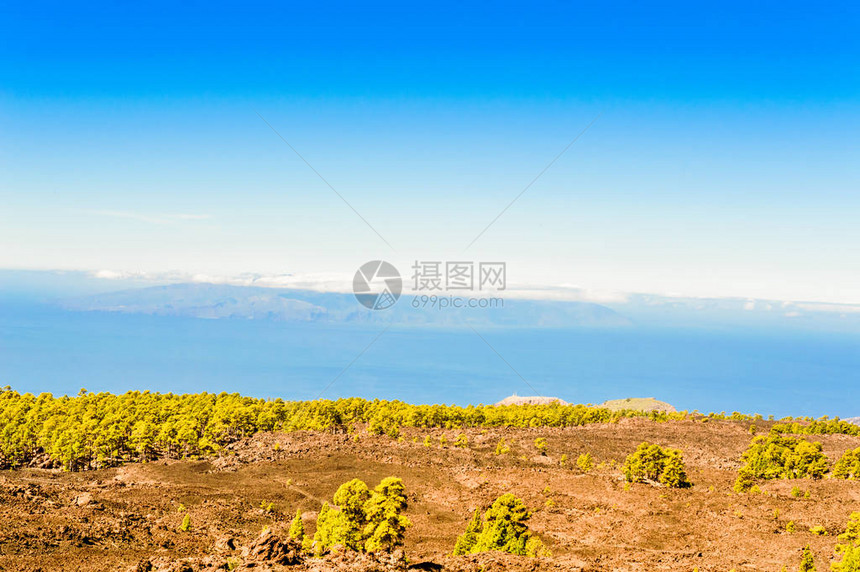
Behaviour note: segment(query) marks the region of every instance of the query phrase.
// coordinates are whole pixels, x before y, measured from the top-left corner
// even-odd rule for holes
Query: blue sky
[[[365,260],[384,257],[406,268],[414,258],[507,260],[511,282],[614,290],[860,303],[860,162],[858,158],[860,74],[859,9],[847,3],[724,3],[707,8],[678,3],[410,4],[296,4],[194,2],[182,4],[5,5],[0,11],[0,267],[234,274],[244,272],[349,275]],[[466,253],[462,249],[597,115],[600,119]],[[395,248],[391,250],[256,116],[261,113]]]

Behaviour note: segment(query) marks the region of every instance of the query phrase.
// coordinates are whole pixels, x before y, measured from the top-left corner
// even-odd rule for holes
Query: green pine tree
[[[305,535],[305,531],[302,519],[302,514],[300,508],[297,512],[295,517],[291,523],[289,531],[289,537],[299,542],[303,541]]]
[[[481,532],[482,526],[480,511],[476,509],[471,520],[464,533],[458,537],[454,548],[453,555],[463,555],[471,552],[477,541],[478,536]]]
[[[816,568],[814,562],[814,558],[812,553],[808,545],[803,549],[801,561],[799,569],[799,572],[816,572]]]

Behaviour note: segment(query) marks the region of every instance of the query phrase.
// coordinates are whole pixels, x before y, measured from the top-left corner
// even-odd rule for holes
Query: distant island
[[[629,398],[606,401],[598,406],[615,411],[622,410],[649,411],[676,412],[676,408],[670,404],[651,397],[645,398]]]
[[[496,406],[523,405],[546,405],[554,402],[563,405],[569,405],[569,403],[557,397],[535,396],[519,396],[515,394],[493,404]]]

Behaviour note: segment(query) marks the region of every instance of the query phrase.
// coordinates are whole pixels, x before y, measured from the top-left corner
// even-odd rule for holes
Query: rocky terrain
[[[802,546],[811,545],[819,570],[828,570],[835,541],[853,510],[860,510],[860,481],[828,480],[763,481],[761,494],[736,494],[732,490],[741,455],[751,439],[749,422],[713,421],[652,422],[645,419],[626,419],[618,423],[559,429],[469,429],[467,448],[451,447],[460,431],[403,429],[401,440],[359,432],[358,436],[312,432],[262,433],[230,446],[220,458],[131,464],[97,471],[70,473],[55,469],[30,468],[3,472],[0,482],[0,569],[22,571],[75,570],[83,571],[327,570],[444,570],[455,571],[526,570],[764,570],[797,569]],[[336,552],[321,559],[307,557],[286,536],[292,517],[301,509],[306,530],[312,534],[320,507],[344,481],[357,477],[374,484],[387,476],[401,476],[407,488],[411,522],[403,549],[383,556]],[[453,557],[450,550],[477,507],[483,509],[506,491],[521,497],[533,512],[529,525],[552,553],[551,557],[529,558],[494,553]],[[620,469],[626,455],[644,440],[683,450],[693,488],[670,489],[644,484],[625,485]],[[860,447],[860,437],[816,436],[833,462],[847,449]],[[586,474],[576,467],[577,456],[589,452],[596,466]],[[494,449],[502,437],[511,445],[511,453],[496,456]],[[533,443],[538,436],[547,439],[547,454],[541,454]],[[795,485],[809,494],[807,499],[790,494]],[[822,525],[828,534],[819,536],[808,529]],[[768,422],[757,422],[757,432],[767,431]],[[795,533],[785,531],[789,520],[797,524]],[[180,529],[186,514],[190,527]],[[439,445],[444,434],[449,445]],[[432,446],[423,445],[429,434]]]

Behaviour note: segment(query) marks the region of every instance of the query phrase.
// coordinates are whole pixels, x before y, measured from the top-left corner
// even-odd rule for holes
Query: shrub
[[[585,453],[578,456],[577,465],[582,472],[587,473],[592,470],[593,466],[593,461],[590,453]]]
[[[744,466],[739,471],[738,476],[733,486],[733,490],[738,493],[750,492],[755,485],[755,479],[753,473],[748,467]]]
[[[800,498],[803,494],[803,493],[799,487],[795,486],[791,488],[791,496],[795,498]]]
[[[563,453],[560,459],[560,466],[565,469],[568,461],[568,455]]]
[[[468,438],[466,434],[462,433],[458,435],[458,436],[454,443],[454,447],[464,448],[468,447]]]
[[[190,531],[191,527],[191,522],[190,515],[186,513],[179,527],[179,531],[186,532]]]
[[[691,486],[687,479],[682,454],[679,450],[663,448],[658,445],[644,442],[638,446],[637,450],[626,458],[623,469],[625,477],[628,482],[658,482],[668,487],[679,488]]]
[[[510,452],[510,447],[506,443],[503,437],[497,444],[495,451],[495,454],[498,455],[506,454]]]
[[[429,435],[427,436],[426,436],[423,442],[423,445],[428,448],[432,446],[432,439]]]
[[[454,555],[493,551],[497,551],[526,556],[542,555],[546,552],[539,539],[533,538],[526,523],[531,515],[521,500],[508,492],[498,498],[479,520],[477,510],[464,534],[458,537],[454,550]]]
[[[823,526],[819,525],[815,525],[815,526],[810,527],[809,531],[814,535],[823,536],[827,534],[826,530]]]
[[[834,478],[849,479],[860,479],[860,448],[846,451],[834,466],[832,475]]]
[[[786,532],[789,533],[794,533],[796,530],[796,525],[794,521],[789,521],[786,525]]]
[[[300,542],[302,542],[305,536],[305,531],[302,519],[302,514],[300,508],[296,514],[292,522],[289,531],[289,537]]]
[[[540,437],[535,440],[534,444],[537,449],[541,455],[547,455],[547,442],[545,438]]]

